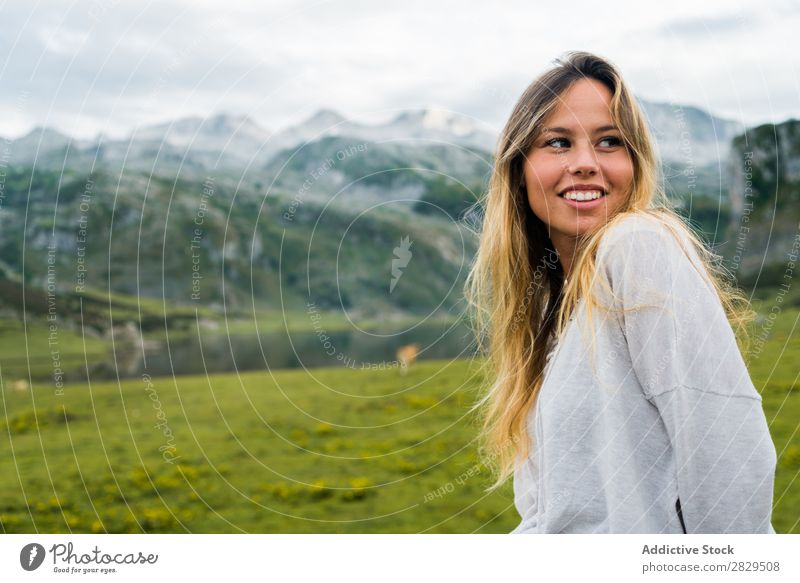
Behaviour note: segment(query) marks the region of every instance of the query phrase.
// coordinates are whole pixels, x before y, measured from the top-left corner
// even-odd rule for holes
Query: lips
[[[563,197],[567,192],[574,191],[587,192],[600,191],[604,195],[608,195],[608,190],[601,185],[593,184],[575,184],[563,190],[559,193],[559,197]]]
[[[561,198],[566,201],[583,203],[584,202],[590,202],[594,200],[598,200],[607,196],[607,193],[600,190],[594,191],[567,191]]]
[[[582,211],[587,211],[606,204],[605,199],[607,195],[603,193],[601,196],[595,199],[582,201],[572,200],[565,197],[561,197],[563,202],[573,208]]]

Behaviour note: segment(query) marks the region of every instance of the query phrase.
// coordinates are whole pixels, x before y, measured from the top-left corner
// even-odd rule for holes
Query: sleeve
[[[537,489],[534,482],[530,479],[530,470],[526,464],[516,469],[514,474],[513,485],[514,500],[517,510],[521,517],[521,521],[515,529],[508,534],[517,534],[536,533],[538,530],[538,502]]]
[[[774,533],[771,518],[776,453],[763,412],[761,397],[753,385],[720,300],[696,252],[686,240],[683,244],[665,228],[648,227],[629,230],[614,238],[598,252],[598,269],[606,276],[630,354],[633,369],[647,400],[657,408],[674,452],[677,476],[678,497],[686,532],[691,533]]]

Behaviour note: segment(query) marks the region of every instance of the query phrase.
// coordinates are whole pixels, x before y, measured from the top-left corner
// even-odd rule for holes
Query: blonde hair
[[[483,212],[478,248],[465,287],[479,352],[487,356],[482,365],[492,383],[471,410],[480,412],[482,418],[480,454],[485,464],[495,472],[495,481],[486,491],[497,489],[513,474],[516,462],[529,456],[528,418],[542,383],[542,375],[551,345],[562,334],[579,301],[584,297],[589,322],[592,308],[600,306],[591,292],[598,246],[605,233],[626,215],[641,213],[656,219],[673,233],[683,235],[695,249],[737,335],[741,348],[747,348],[747,325],[754,317],[746,296],[729,281],[729,274],[714,255],[673,209],[664,190],[659,161],[643,113],[615,67],[605,59],[586,52],[569,52],[529,85],[515,105],[497,143],[494,168],[488,189],[475,206]],[[602,82],[611,91],[611,116],[633,161],[633,178],[625,202],[609,221],[580,238],[568,281],[564,282],[564,273],[548,235],[548,228],[531,210],[524,188],[525,156],[539,136],[544,120],[556,107],[562,95],[575,81],[588,78]]]

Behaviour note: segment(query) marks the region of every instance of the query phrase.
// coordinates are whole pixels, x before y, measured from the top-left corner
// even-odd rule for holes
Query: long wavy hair
[[[628,213],[643,213],[663,223],[674,235],[685,237],[694,248],[718,294],[742,350],[748,350],[748,323],[755,317],[746,296],[734,285],[732,276],[721,263],[721,257],[710,251],[672,206],[665,192],[657,152],[641,109],[615,67],[609,61],[587,52],[569,52],[529,85],[515,105],[497,143],[493,170],[488,190],[474,206],[482,216],[479,235],[479,246],[466,282],[465,293],[480,355],[486,357],[480,364],[489,387],[471,410],[482,418],[479,453],[484,463],[493,470],[495,479],[488,492],[500,487],[513,473],[517,462],[531,454],[527,419],[541,387],[547,355],[564,330],[579,301],[583,298],[590,324],[592,307],[600,307],[591,291],[595,276],[596,252],[604,234]],[[567,282],[545,224],[532,212],[525,192],[524,173],[525,157],[539,136],[545,120],[574,82],[586,78],[601,82],[611,91],[611,118],[620,131],[633,163],[633,178],[625,202],[607,222],[580,238]]]

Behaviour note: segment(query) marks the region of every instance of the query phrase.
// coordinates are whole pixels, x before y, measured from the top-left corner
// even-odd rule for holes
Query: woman
[[[530,85],[515,106],[498,143],[495,167],[486,201],[479,250],[468,281],[467,296],[474,309],[478,340],[487,350],[493,385],[476,406],[484,412],[482,455],[499,472],[492,491],[513,474],[515,503],[522,519],[513,533],[775,533],[770,521],[776,456],[758,394],[750,379],[733,330],[744,331],[753,314],[745,297],[730,283],[718,261],[669,206],[660,181],[656,154],[641,110],[613,65],[593,54],[573,52]]]

